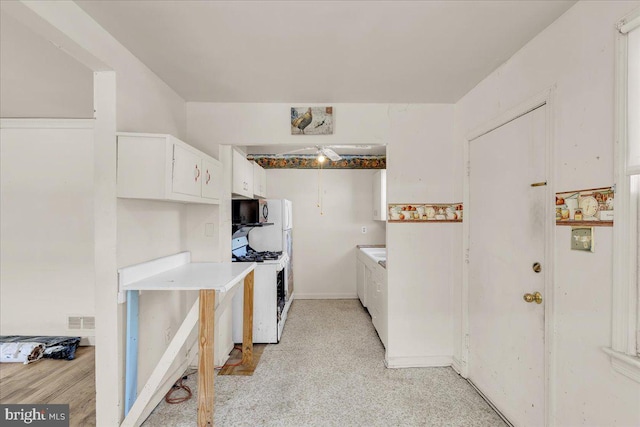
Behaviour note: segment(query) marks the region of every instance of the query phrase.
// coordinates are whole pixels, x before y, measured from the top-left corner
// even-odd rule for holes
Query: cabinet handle
[[[200,167],[199,169],[197,164],[194,170],[193,169],[193,174],[195,182],[198,182],[198,178],[200,178]]]
[[[206,173],[206,179],[205,184],[209,184],[210,180],[211,180],[211,176],[208,170],[208,168],[205,173]]]

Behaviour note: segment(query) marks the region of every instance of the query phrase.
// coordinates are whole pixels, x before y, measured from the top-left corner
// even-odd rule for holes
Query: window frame
[[[640,311],[638,300],[638,231],[638,200],[630,185],[631,177],[640,173],[639,167],[629,167],[630,143],[628,136],[629,113],[628,106],[628,34],[632,31],[640,31],[640,8],[621,19],[617,26],[616,43],[616,72],[615,76],[616,92],[616,108],[615,113],[616,127],[615,172],[615,217],[613,231],[613,271],[612,332],[611,347],[602,348],[609,355],[613,369],[637,382],[640,382],[640,358],[638,352],[638,339]]]

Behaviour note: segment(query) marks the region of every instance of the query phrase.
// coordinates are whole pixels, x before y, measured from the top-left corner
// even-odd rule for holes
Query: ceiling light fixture
[[[321,153],[319,153],[317,159],[319,163],[324,163],[326,159],[326,157]]]

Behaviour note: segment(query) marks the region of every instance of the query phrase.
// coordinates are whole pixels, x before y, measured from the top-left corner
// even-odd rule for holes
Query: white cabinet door
[[[249,198],[253,198],[253,165],[247,160],[243,154],[233,149],[232,164],[232,193]]]
[[[251,163],[253,170],[253,190],[256,197],[262,198],[266,198],[266,170],[256,163],[251,161]]]
[[[386,170],[381,170],[374,173],[373,192],[373,220],[387,221],[386,195]]]
[[[378,324],[376,327],[379,336],[385,348],[387,348],[388,321],[387,317],[388,313],[387,306],[387,288],[386,271],[380,273],[379,282],[379,288],[377,304],[378,304],[378,319],[377,317]]]
[[[267,198],[267,182],[266,171],[264,168],[260,167],[260,191],[263,198]]]
[[[357,272],[356,270],[357,286],[357,294],[363,306],[366,307],[365,298],[365,265],[360,259],[356,259],[356,266]]]
[[[186,149],[180,145],[174,144],[173,173],[172,184],[173,192],[183,194],[200,197],[201,195],[202,167],[201,157],[197,154]]]
[[[372,272],[369,267],[365,265],[365,269],[364,273],[365,281],[364,289],[365,299],[365,305],[373,319],[373,312],[372,314],[373,306],[372,308],[374,299],[373,294],[374,287],[372,277]]]
[[[203,174],[202,181],[202,197],[210,199],[219,200],[222,186],[222,169],[220,163],[211,158],[203,158],[202,163],[202,170]]]

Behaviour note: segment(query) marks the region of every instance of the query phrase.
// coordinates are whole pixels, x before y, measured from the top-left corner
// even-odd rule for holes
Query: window
[[[612,347],[604,349],[611,357],[612,367],[640,383],[640,294],[639,281],[640,263],[638,259],[640,252],[640,196],[640,10],[636,10],[619,23],[616,45],[616,119],[617,123],[615,220],[614,227],[614,263],[612,325]]]

